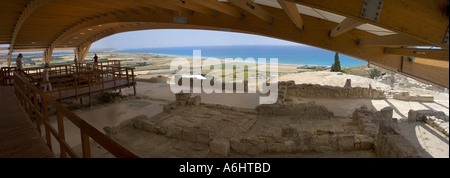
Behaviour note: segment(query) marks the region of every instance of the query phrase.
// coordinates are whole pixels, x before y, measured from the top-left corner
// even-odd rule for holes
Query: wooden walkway
[[[12,87],[6,86],[0,86],[0,158],[50,158],[55,157],[53,153],[45,143],[43,139],[32,122],[15,95]]]

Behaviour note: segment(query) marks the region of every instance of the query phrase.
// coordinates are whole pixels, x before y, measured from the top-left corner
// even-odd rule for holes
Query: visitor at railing
[[[45,66],[43,73],[43,81],[47,83],[44,83],[44,92],[48,91],[46,90],[49,89],[49,91],[52,91],[52,87],[50,82],[49,79],[49,74],[48,70],[50,67],[49,63],[46,63]]]
[[[16,61],[16,63],[18,70],[22,70],[23,69],[22,65],[22,61],[23,55],[20,53],[17,58]]]

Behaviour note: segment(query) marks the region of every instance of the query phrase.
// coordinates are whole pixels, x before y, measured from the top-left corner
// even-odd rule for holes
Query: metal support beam
[[[449,61],[449,50],[435,49],[427,49],[409,48],[385,48],[385,54],[395,55],[406,56],[418,57],[422,58],[439,60],[444,61]]]
[[[304,26],[302,18],[295,3],[284,0],[277,0],[277,1],[281,6],[288,16],[298,29],[303,30],[304,30],[305,26]]]
[[[355,20],[354,20],[350,18],[346,18],[337,26],[331,30],[329,35],[330,37],[334,37],[338,36],[355,28],[363,24],[362,22]]]
[[[396,35],[392,35],[380,36],[358,40],[358,45],[367,46],[431,46],[431,44],[422,41],[414,38],[409,38],[411,37],[401,34],[394,34]]]

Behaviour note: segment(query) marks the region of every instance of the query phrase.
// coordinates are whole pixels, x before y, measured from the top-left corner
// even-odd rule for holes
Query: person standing
[[[78,71],[79,66],[76,54],[74,57],[75,70]]]
[[[20,53],[17,58],[16,61],[16,65],[18,70],[22,70],[23,69],[22,62],[23,55]]]
[[[98,63],[98,57],[96,53],[94,57],[93,56],[94,62],[94,69],[97,69]]]
[[[94,58],[93,56],[94,62],[94,63],[98,63],[98,56],[95,54]]]
[[[48,91],[46,90],[49,89],[49,91],[52,91],[52,87],[50,82],[49,81],[49,71],[48,71],[50,67],[49,63],[46,63],[45,66],[43,73],[43,81],[45,82],[44,87],[44,92]]]
[[[78,66],[78,62],[76,54],[74,57],[74,63],[77,67]]]

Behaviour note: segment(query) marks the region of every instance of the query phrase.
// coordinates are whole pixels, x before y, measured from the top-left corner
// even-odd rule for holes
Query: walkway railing
[[[51,97],[37,88],[15,70],[14,73],[14,91],[22,105],[32,121],[34,121],[39,132],[41,133],[41,123],[44,123],[45,140],[50,149],[52,149],[52,143],[51,135],[56,139],[60,146],[60,156],[64,158],[68,157],[75,158],[81,157],[65,142],[64,124],[64,118],[66,118],[79,128],[80,132],[82,147],[82,157],[87,158],[91,158],[90,139],[91,138],[117,158],[137,158],[137,156],[116,142],[99,131]],[[51,106],[56,109],[57,127],[57,131],[49,122],[48,106]],[[42,103],[37,103],[39,98]]]
[[[13,71],[17,70],[16,69],[16,67],[2,67],[0,70],[0,85],[3,86],[12,86],[14,82],[13,81]]]

